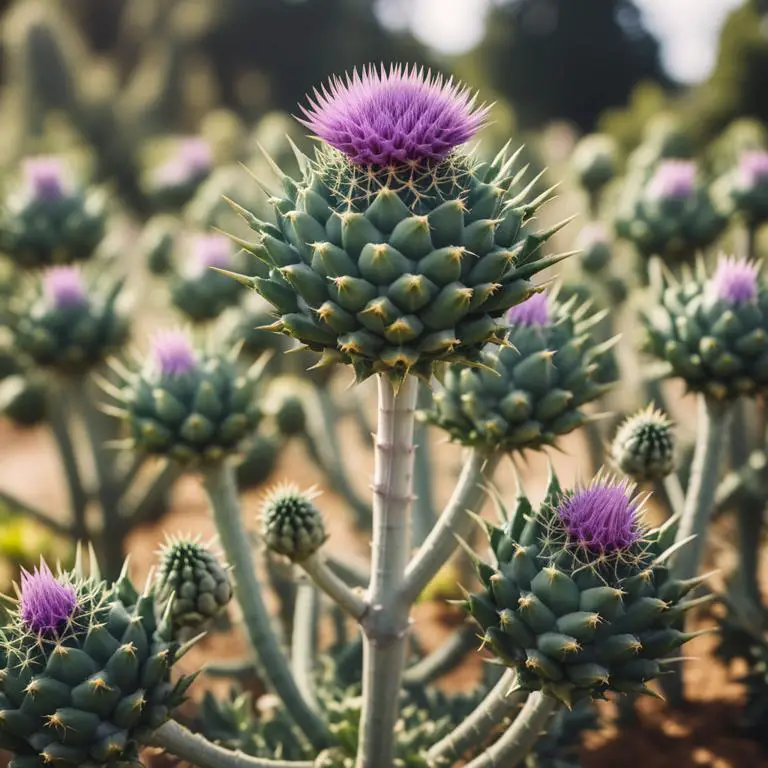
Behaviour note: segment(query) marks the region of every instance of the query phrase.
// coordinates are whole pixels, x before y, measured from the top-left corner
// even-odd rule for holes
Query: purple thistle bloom
[[[187,137],[179,141],[174,155],[155,170],[154,177],[155,183],[162,186],[169,186],[187,183],[194,179],[205,175],[210,171],[213,161],[210,145],[202,137]]]
[[[58,310],[84,307],[88,305],[88,299],[86,290],[80,270],[73,266],[60,266],[47,269],[43,276],[43,294],[46,300],[51,307]]]
[[[551,321],[549,302],[549,297],[544,292],[538,292],[533,294],[525,301],[511,308],[507,314],[507,320],[510,325],[537,326],[543,326],[548,325]]]
[[[226,236],[215,234],[204,234],[195,236],[191,243],[192,257],[190,264],[189,276],[199,276],[207,272],[209,268],[213,267],[225,269],[230,267],[232,262],[232,243]]]
[[[22,568],[21,577],[20,614],[22,621],[27,628],[38,633],[57,633],[73,615],[77,608],[77,597],[73,586],[56,579],[45,562],[41,560],[40,566],[35,568],[31,574]]]
[[[615,552],[626,550],[640,538],[641,532],[638,518],[639,514],[638,504],[632,497],[631,486],[627,481],[612,483],[599,474],[588,487],[576,491],[562,500],[556,511],[570,539],[580,546],[595,552]]]
[[[749,260],[721,255],[718,261],[717,269],[709,282],[709,286],[714,296],[730,305],[739,305],[755,300],[758,293],[758,264]]]
[[[336,76],[309,97],[309,106],[300,108],[306,119],[299,120],[322,140],[344,153],[354,164],[385,166],[442,159],[455,147],[468,141],[486,121],[490,107],[476,105],[476,98],[467,87],[415,66],[392,65],[388,71],[382,66],[379,71],[372,65],[343,78]]]
[[[172,376],[185,374],[190,372],[198,366],[198,359],[191,340],[187,334],[180,330],[161,330],[154,334],[151,341],[151,358],[157,368],[163,376]]]
[[[648,187],[649,194],[652,198],[665,200],[672,199],[682,199],[689,198],[693,193],[695,187],[697,170],[694,162],[682,160],[664,160],[657,167]]]
[[[27,189],[32,198],[45,201],[54,201],[63,197],[68,191],[68,181],[63,162],[60,158],[53,156],[41,156],[26,159],[23,164],[23,178]]]
[[[750,150],[742,153],[739,158],[738,169],[738,177],[739,183],[742,188],[751,189],[759,184],[768,182],[768,152],[761,150]]]

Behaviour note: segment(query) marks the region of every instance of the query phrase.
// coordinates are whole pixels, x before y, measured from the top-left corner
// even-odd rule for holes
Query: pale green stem
[[[466,624],[453,634],[440,646],[433,652],[428,654],[406,670],[403,680],[404,685],[408,687],[422,687],[435,680],[458,666],[468,653],[478,647],[477,628],[471,625]]]
[[[303,561],[299,564],[313,581],[315,585],[333,599],[335,603],[349,615],[358,621],[362,620],[368,608],[366,601],[337,575],[332,570],[319,553],[317,553]]]
[[[536,743],[558,705],[558,701],[537,691],[529,695],[523,708],[512,724],[495,743],[481,755],[468,763],[466,768],[514,768],[522,763]]]
[[[740,592],[747,600],[752,612],[755,616],[760,615],[762,608],[762,596],[758,577],[760,558],[763,542],[763,529],[765,505],[765,501],[747,498],[740,505],[737,512],[737,525],[739,544],[739,566],[736,570],[735,580]]]
[[[411,529],[410,512],[414,451],[414,422],[418,380],[410,375],[404,378],[397,393],[386,376],[378,375],[378,421],[376,437],[373,490],[372,571],[368,594],[370,607],[364,617],[363,701],[356,768],[390,768],[394,764],[400,693],[408,646],[410,602],[402,598],[402,586],[410,549]]]
[[[723,455],[727,440],[730,407],[699,394],[699,412],[696,444],[685,503],[676,538],[676,544],[696,536],[674,554],[673,573],[674,577],[681,580],[688,580],[698,574],[704,550],[708,525],[718,484]]]
[[[203,475],[203,484],[210,501],[221,544],[228,562],[233,568],[236,594],[250,642],[270,685],[298,726],[317,749],[328,746],[330,739],[326,725],[321,718],[304,700],[292,675],[288,661],[271,627],[271,619],[263,598],[260,584],[256,576],[250,537],[243,524],[234,471],[230,463],[223,463],[208,468]]]
[[[676,471],[672,471],[670,474],[659,480],[655,481],[654,486],[654,493],[657,498],[661,500],[671,516],[678,513],[682,514],[685,502],[685,494]]]
[[[84,540],[88,538],[86,523],[86,511],[88,503],[88,496],[83,484],[76,453],[71,436],[69,413],[70,407],[70,393],[71,387],[65,379],[60,379],[57,396],[50,396],[49,405],[49,422],[66,477],[73,522],[73,536],[78,540]]]
[[[202,736],[191,732],[171,719],[155,731],[148,740],[148,745],[161,748],[192,765],[201,768],[313,768],[313,761],[284,761],[252,757],[238,751],[231,751],[210,742]]]
[[[293,631],[291,641],[291,663],[292,671],[298,687],[305,700],[313,709],[317,709],[318,705],[314,682],[314,670],[317,647],[317,627],[319,616],[319,595],[315,586],[308,581],[298,584],[294,609]]]
[[[502,456],[500,452],[488,454],[476,448],[471,448],[458,482],[452,496],[432,531],[408,565],[403,586],[403,599],[410,604],[414,602],[443,565],[448,561],[458,546],[456,537],[467,538],[476,524],[467,512],[479,513],[486,496],[486,487]]]
[[[122,473],[119,480],[115,485],[114,492],[114,496],[119,502],[127,494],[147,461],[147,457],[143,454],[137,453],[131,456],[131,462]]]
[[[472,748],[482,745],[498,725],[517,707],[524,701],[529,693],[514,690],[517,682],[516,672],[510,669],[506,671],[494,687],[471,714],[467,716],[454,730],[431,748],[426,756],[431,766],[452,766]]]
[[[370,578],[368,564],[362,561],[354,561],[347,557],[341,558],[332,554],[325,554],[325,559],[330,569],[345,582],[353,587],[366,587]]]
[[[414,439],[416,448],[414,470],[414,502],[412,515],[413,523],[413,546],[420,546],[426,539],[435,524],[436,518],[434,506],[432,483],[433,478],[429,427],[425,422],[418,421],[415,426]],[[430,406],[432,397],[430,389],[426,385],[421,384],[416,407],[420,410],[424,410]]]

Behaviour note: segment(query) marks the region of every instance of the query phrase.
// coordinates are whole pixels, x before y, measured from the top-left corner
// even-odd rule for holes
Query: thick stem
[[[522,762],[536,743],[558,705],[557,700],[538,691],[530,694],[523,708],[508,730],[500,738],[480,756],[467,764],[467,768],[514,768]]]
[[[396,394],[388,379],[380,374],[378,382],[378,422],[375,443],[375,463],[373,489],[372,574],[368,594],[369,609],[364,618],[363,702],[356,768],[391,768],[394,762],[400,691],[408,644],[410,603],[402,598],[401,591],[410,548],[411,530],[410,511],[414,453],[414,420],[417,391],[417,379],[407,375]]]
[[[730,410],[729,405],[716,402],[700,394],[697,439],[685,503],[675,542],[681,542],[693,536],[693,540],[684,545],[674,556],[673,573],[675,578],[685,580],[692,578],[698,573],[705,546],[707,528],[714,502],[726,440],[728,421]]]
[[[298,687],[304,698],[314,710],[318,707],[314,681],[314,668],[317,649],[317,627],[319,616],[319,595],[315,586],[308,580],[298,585],[294,610],[293,631],[291,641],[291,667]]]
[[[48,410],[51,429],[60,457],[66,478],[71,507],[73,536],[78,540],[84,540],[88,538],[86,523],[86,512],[88,501],[88,496],[83,483],[70,429],[71,425],[68,417],[71,386],[65,380],[61,380],[58,396],[51,397]]]
[[[409,603],[413,603],[439,570],[449,559],[457,547],[456,536],[467,538],[475,523],[467,512],[478,512],[485,498],[486,486],[501,458],[501,453],[487,454],[476,448],[471,449],[454,492],[432,531],[408,565],[403,586],[403,599]]]
[[[507,670],[495,686],[472,713],[467,717],[449,734],[430,749],[427,755],[430,765],[441,766],[453,765],[465,755],[470,748],[482,745],[494,729],[518,706],[524,701],[528,693],[513,690],[517,679],[516,673],[512,670]]]
[[[249,534],[243,525],[234,471],[229,463],[209,467],[203,477],[203,485],[209,497],[222,548],[234,572],[235,590],[251,645],[272,688],[282,701],[292,718],[316,748],[327,747],[330,740],[326,725],[317,713],[311,709],[303,698],[293,677],[288,662],[271,627],[271,618],[264,602],[261,586],[256,576]]]
[[[299,564],[314,582],[316,586],[333,599],[336,604],[357,621],[361,621],[368,608],[366,601],[355,591],[351,588],[337,575],[333,571],[318,553],[305,560]]]
[[[198,768],[312,768],[313,761],[292,761],[272,760],[252,757],[239,752],[233,752],[210,742],[202,736],[191,732],[174,721],[169,721],[154,732],[148,741],[148,745],[161,748]]]
[[[432,483],[433,478],[429,429],[428,425],[421,421],[416,423],[414,434],[415,449],[414,480],[414,502],[412,514],[412,526],[413,544],[418,547],[424,542],[435,524],[436,518],[434,506]],[[427,409],[431,405],[432,393],[426,385],[421,384],[416,406],[421,410]]]

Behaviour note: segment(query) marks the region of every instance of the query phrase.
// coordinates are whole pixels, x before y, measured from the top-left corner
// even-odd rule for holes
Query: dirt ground
[[[708,635],[689,643],[685,655],[694,657],[686,666],[687,687],[691,700],[685,710],[675,711],[656,700],[646,699],[640,705],[640,723],[620,731],[612,723],[612,711],[601,730],[587,735],[583,758],[584,768],[613,768],[630,764],[658,768],[755,768],[768,765],[768,756],[754,742],[738,737],[735,726],[742,690],[733,680],[736,670],[727,670],[711,656],[715,641]],[[45,429],[17,432],[0,422],[0,488],[47,509],[63,509],[67,497],[51,442]],[[197,478],[190,476],[177,483],[171,511],[161,524],[136,530],[130,543],[133,577],[140,582],[155,560],[154,552],[166,532],[195,532],[207,537],[214,533]],[[368,543],[354,531],[341,500],[326,488],[319,502],[326,516],[330,537],[327,547],[341,555],[366,559]],[[435,649],[456,626],[455,610],[433,602],[416,607],[414,628],[425,649]],[[247,648],[238,630],[226,635],[218,634],[206,639],[182,661],[185,672],[214,659],[241,658]],[[433,450],[438,457],[435,488],[436,501],[443,504],[449,495],[460,463],[460,449],[440,442],[439,434],[433,434]],[[307,460],[300,445],[289,445],[271,479],[289,478],[303,485],[317,484],[323,489],[322,477]],[[563,442],[564,453],[552,456],[564,484],[575,480],[581,470],[578,458],[586,453],[581,437],[573,436]],[[356,432],[348,427],[343,435],[350,459],[350,474],[363,490],[372,469],[370,453],[359,448]],[[478,655],[440,681],[447,690],[470,689],[478,678],[482,662]],[[520,467],[528,494],[537,499],[542,496],[547,460],[536,455]],[[246,520],[255,521],[261,491],[256,490],[245,495],[243,509]],[[502,465],[496,477],[500,489],[509,493],[515,486],[509,465]],[[223,692],[227,684],[201,677],[194,687],[195,699],[210,686]],[[713,551],[714,564],[727,569],[730,563],[722,561],[728,548],[718,545]],[[731,534],[726,520],[713,538],[717,543],[728,539]],[[154,756],[151,765],[173,765],[172,761]],[[768,573],[764,573],[763,583],[768,585]]]

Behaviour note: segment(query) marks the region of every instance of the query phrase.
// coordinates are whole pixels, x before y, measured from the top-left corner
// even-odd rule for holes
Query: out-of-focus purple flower
[[[180,330],[160,330],[154,334],[151,341],[151,360],[163,376],[183,375],[192,371],[198,366],[198,358],[189,335]]]
[[[200,276],[213,267],[225,269],[231,267],[233,254],[232,242],[226,236],[215,234],[196,235],[191,242],[191,259],[189,265],[189,276]]]
[[[684,199],[689,197],[693,194],[695,187],[697,170],[694,162],[683,160],[664,160],[658,166],[650,182],[648,189],[649,195],[655,199]]]
[[[308,97],[308,107],[301,107],[305,118],[302,123],[321,139],[345,154],[355,164],[385,166],[442,159],[455,147],[469,140],[486,121],[489,107],[476,105],[476,97],[467,87],[415,66],[392,65],[387,71],[383,64],[379,71],[372,65],[343,78],[335,77]]]
[[[761,150],[750,150],[742,153],[739,158],[738,169],[738,181],[740,186],[746,189],[750,189],[762,183],[768,182],[768,152]]]
[[[35,568],[31,574],[23,569],[21,573],[20,615],[23,623],[29,630],[41,634],[47,633],[54,634],[60,632],[75,613],[78,606],[76,592],[71,584],[63,583],[54,576],[45,562],[41,560],[40,566]]]
[[[32,198],[45,201],[52,201],[60,199],[67,194],[70,182],[62,159],[54,156],[41,156],[26,159],[23,164],[22,171],[25,187]]]
[[[211,148],[207,141],[200,137],[188,137],[179,141],[174,155],[155,170],[154,177],[155,183],[160,186],[168,186],[184,184],[207,174],[212,167],[213,159]]]
[[[607,227],[602,222],[594,221],[585,225],[581,230],[577,238],[576,247],[579,249],[585,249],[590,248],[596,245],[608,244],[610,240]]]
[[[551,320],[548,296],[545,293],[539,292],[533,294],[525,301],[511,308],[507,314],[507,320],[510,325],[539,326],[544,326],[549,324]]]
[[[759,268],[757,263],[743,259],[721,255],[716,270],[709,282],[709,287],[715,297],[731,305],[739,305],[755,300],[758,294],[758,278]]]
[[[67,309],[88,306],[88,298],[86,288],[83,281],[81,272],[76,266],[58,266],[46,270],[43,276],[43,294],[49,306],[55,309]]]
[[[638,502],[632,497],[632,486],[626,481],[616,483],[599,474],[588,487],[582,488],[563,498],[556,510],[570,541],[581,547],[596,553],[619,552],[627,549],[641,537]]]

